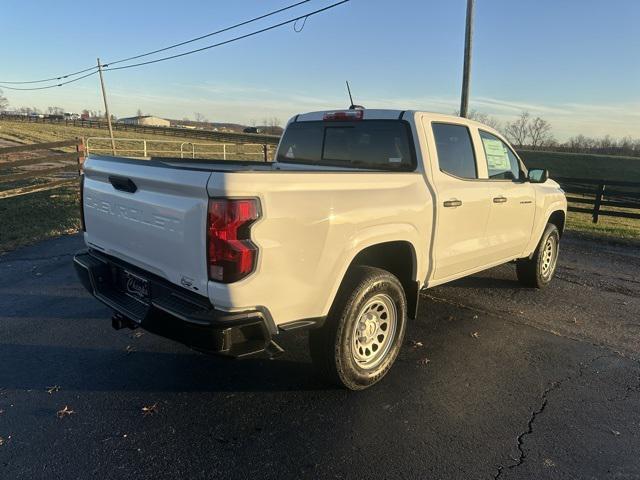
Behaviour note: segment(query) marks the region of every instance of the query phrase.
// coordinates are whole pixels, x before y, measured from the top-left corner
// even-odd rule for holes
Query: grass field
[[[62,234],[74,232],[79,228],[77,188],[72,187],[33,194],[0,201],[0,253],[19,246]],[[520,153],[528,167],[540,167],[549,169],[552,176],[561,176],[636,181],[640,182],[640,158],[548,152],[525,151]],[[103,129],[91,129],[61,125],[0,121],[0,138],[20,142],[33,143],[71,139],[77,137],[105,137],[108,133]],[[590,214],[569,212],[567,228],[581,233],[624,242],[640,242],[640,220],[605,217],[601,217],[598,224],[592,224]],[[119,131],[117,137],[130,139],[145,138],[149,140],[148,149],[159,150],[157,156],[175,155],[176,147],[182,142],[202,143],[202,139],[179,138]],[[211,156],[220,159],[220,147],[212,147],[198,150],[198,156]],[[118,148],[141,148],[140,144],[118,142]],[[153,140],[168,140],[176,140],[174,144],[153,143]],[[95,145],[105,148],[109,146],[108,141]],[[233,156],[235,150],[231,149],[229,158],[239,158]],[[119,153],[127,155],[126,150]]]
[[[640,182],[640,157],[632,157],[604,155],[581,154],[558,152],[526,151],[518,151],[528,168],[548,168],[550,176],[601,179]]]
[[[80,226],[79,215],[79,195],[77,187],[72,186],[0,200],[0,254],[18,247],[61,235],[77,232]]]
[[[190,138],[186,133],[184,137],[145,134],[126,131],[116,131],[113,136],[117,138],[116,145],[118,154],[125,156],[142,156],[143,144],[136,139],[147,139],[147,152],[149,156],[180,156],[180,144],[184,143],[185,156],[190,155],[190,143],[195,145],[195,157],[200,158],[222,158],[223,149],[220,143],[200,138]],[[42,124],[2,120],[0,124],[0,138],[25,143],[34,143],[73,139],[77,137],[108,137],[108,129],[87,128],[43,123]],[[262,145],[234,145],[228,144],[225,148],[227,159],[236,159],[264,161]],[[97,140],[91,139],[90,147],[98,149],[94,153],[107,155],[111,154],[109,140]],[[273,154],[274,146],[270,146],[270,153]]]

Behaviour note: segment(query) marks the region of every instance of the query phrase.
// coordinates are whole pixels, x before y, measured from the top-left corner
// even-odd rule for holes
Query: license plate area
[[[148,280],[126,269],[118,269],[118,282],[119,290],[126,294],[128,296],[146,305],[150,305],[150,286]]]

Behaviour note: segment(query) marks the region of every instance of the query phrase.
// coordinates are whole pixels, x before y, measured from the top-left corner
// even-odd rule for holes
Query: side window
[[[501,140],[497,137],[487,132],[481,130],[480,133],[487,163],[489,179],[518,180],[520,177],[520,165],[517,158],[510,148]]]
[[[440,170],[460,178],[477,179],[477,173],[476,162],[470,133],[467,127],[460,125],[440,123],[434,123],[432,126],[436,144],[439,166]]]

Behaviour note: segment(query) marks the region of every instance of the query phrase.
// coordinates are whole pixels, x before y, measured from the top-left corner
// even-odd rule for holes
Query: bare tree
[[[530,113],[525,111],[515,120],[506,124],[504,130],[506,137],[517,147],[523,147],[526,143],[529,135]]]
[[[199,112],[195,112],[194,115],[195,121],[199,123],[203,123],[208,122],[207,118],[201,113]]]
[[[473,120],[488,126],[496,130],[501,131],[501,124],[499,120],[487,114],[478,111],[473,109],[469,111],[466,118]],[[455,116],[460,116],[460,112],[461,111],[457,110],[453,112]]]
[[[22,113],[27,114],[39,114],[42,112],[36,107],[20,107],[19,111]]]
[[[50,106],[48,107],[47,108],[47,113],[51,115],[60,115],[64,114],[64,108],[62,107],[54,106]]]
[[[8,107],[9,103],[7,98],[1,93],[3,93],[1,89],[0,90],[0,110],[4,110]]]
[[[142,117],[144,115],[142,110],[139,108],[138,107],[136,114],[137,117]]]
[[[551,127],[550,123],[540,117],[537,117],[527,124],[527,131],[529,139],[529,145],[535,150],[543,147],[549,144],[553,139],[551,132]]]
[[[272,134],[278,134],[281,128],[280,126],[281,122],[279,118],[275,117],[271,117],[265,124],[266,129],[267,133]]]

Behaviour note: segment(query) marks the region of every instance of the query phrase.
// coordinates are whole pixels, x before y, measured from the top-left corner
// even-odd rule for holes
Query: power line
[[[88,71],[97,69],[97,66],[93,66],[88,68],[71,73],[55,77],[44,79],[29,81],[0,81],[0,83],[5,84],[27,84],[42,83],[50,81],[59,80],[78,75],[82,73],[88,72]],[[11,88],[9,87],[3,87],[1,88]]]
[[[4,89],[25,91],[40,90],[44,90],[46,89],[60,87],[64,85],[78,81],[98,73],[97,65],[92,72],[76,78],[60,83],[46,86],[38,87],[24,87],[26,88],[18,87],[13,87],[2,85],[0,85],[0,88]]]
[[[343,0],[326,7],[314,11],[280,23],[243,35],[221,42],[203,47],[178,54],[138,63],[119,67],[105,68],[102,70],[107,71],[113,71],[137,67],[152,64],[177,58],[200,52],[206,50],[224,45],[253,36],[287,25],[323,12],[336,7],[342,4],[349,2],[351,0]]]
[[[236,24],[195,38],[152,51],[134,56],[119,60],[105,63],[105,65],[112,65],[133,60],[158,53],[201,40],[205,38],[223,33],[228,31],[257,21],[277,14],[296,7],[302,4],[307,3],[312,0],[303,0],[296,3],[254,18]]]
[[[111,64],[123,62],[127,60],[120,60],[102,65],[102,70],[106,71],[127,69],[165,61],[189,55],[224,45],[263,33],[300,20],[313,16],[341,5],[351,0],[342,0],[333,4],[262,29],[258,30],[221,42],[185,52],[139,63],[117,67],[104,68]],[[0,88],[25,91],[42,90],[59,87],[71,83],[78,81],[98,73],[98,67],[96,66],[74,73],[77,74],[82,73],[92,70],[91,72],[71,80],[51,85],[40,87],[13,87],[0,84]],[[196,39],[155,51],[147,54],[131,57],[128,59],[138,58],[197,40]],[[282,11],[307,2],[311,0],[305,0],[301,2],[279,10]],[[66,78],[75,74],[70,74],[60,77],[54,77],[48,80]],[[20,82],[21,83],[38,83],[45,80],[38,80],[40,81]],[[216,34],[214,33],[199,37],[199,39]],[[242,24],[238,25],[221,30],[226,31]],[[266,14],[260,18],[279,12],[275,11],[270,14]],[[252,20],[241,23],[244,24],[249,23],[255,20]]]
[[[113,65],[148,56],[175,48],[207,38],[263,19],[294,8],[312,0],[303,0],[298,2],[236,24],[219,30],[202,35],[198,37],[155,50],[137,55],[105,63],[104,66]],[[99,68],[96,66],[92,66],[81,70],[63,75],[43,79],[26,81],[0,81],[0,84],[29,84],[42,83],[51,81],[60,80],[78,75]],[[4,87],[3,88],[18,90],[18,88]],[[22,90],[28,90],[26,87]]]

